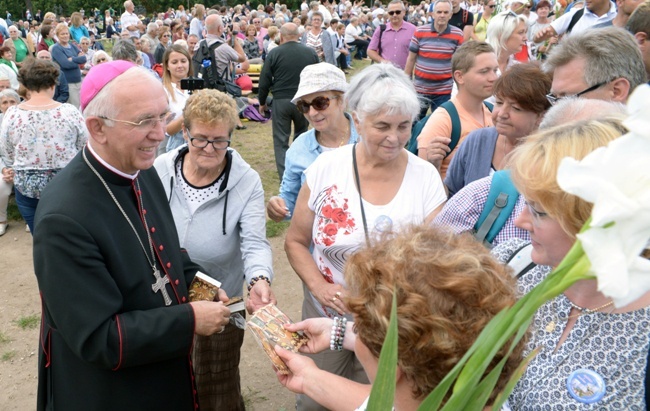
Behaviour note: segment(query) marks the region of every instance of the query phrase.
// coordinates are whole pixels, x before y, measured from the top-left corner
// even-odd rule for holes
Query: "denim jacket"
[[[323,152],[322,148],[316,139],[316,130],[312,128],[295,139],[286,153],[285,162],[285,169],[281,183],[279,196],[285,201],[287,207],[292,215],[294,210],[297,197],[300,189],[305,179],[303,172]],[[356,143],[359,137],[352,119],[348,113],[345,113],[345,117],[350,121],[350,137],[348,144]]]

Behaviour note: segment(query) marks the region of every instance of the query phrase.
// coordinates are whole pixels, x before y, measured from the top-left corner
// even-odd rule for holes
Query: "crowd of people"
[[[282,4],[178,8],[147,16],[136,15],[134,2],[126,0],[123,14],[75,11],[68,17],[39,12],[24,21],[0,20],[0,237],[7,231],[7,206],[11,194],[33,238],[35,271],[43,303],[39,356],[38,409],[244,409],[239,371],[244,331],[238,319],[278,300],[273,289],[273,256],[266,234],[266,220],[291,221],[285,239],[286,257],[305,289],[301,321],[286,328],[310,337],[298,354],[276,347],[289,372],[277,374],[280,383],[297,394],[297,410],[365,410],[389,320],[393,293],[397,299],[399,353],[395,410],[414,410],[463,356],[490,319],[528,292],[562,261],[591,212],[591,204],[560,190],[555,178],[562,157],[579,159],[625,134],[625,101],[650,78],[650,1],[556,1],[436,0],[420,2],[303,1],[295,11]],[[525,355],[539,348],[502,409],[506,410],[577,409],[645,409],[650,345],[650,292],[623,308],[598,291],[596,280],[582,280],[537,310],[527,336],[509,354],[501,350],[493,362],[507,361],[491,402]],[[260,176],[230,144],[235,130],[244,129],[243,116],[269,121],[280,188],[266,203]],[[189,286],[199,271],[222,283],[214,301],[190,301]],[[246,302],[233,313],[226,304],[241,297]],[[255,99],[249,72],[259,73]]]

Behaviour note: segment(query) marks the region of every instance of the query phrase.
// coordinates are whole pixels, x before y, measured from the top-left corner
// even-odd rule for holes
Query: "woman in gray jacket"
[[[206,273],[222,283],[222,288],[230,298],[242,296],[242,286],[247,283],[249,292],[246,304],[249,313],[276,300],[270,286],[273,274],[271,249],[266,237],[264,199],[264,193],[259,175],[249,166],[235,150],[229,148],[231,135],[237,121],[237,111],[232,98],[216,90],[200,90],[187,100],[184,110],[183,134],[187,143],[157,158],[154,165],[164,185],[180,239],[181,246],[186,249],[192,260],[203,267]],[[196,336],[193,357],[199,401],[202,409],[244,410],[238,367],[244,331],[229,323],[223,332],[209,337]]]

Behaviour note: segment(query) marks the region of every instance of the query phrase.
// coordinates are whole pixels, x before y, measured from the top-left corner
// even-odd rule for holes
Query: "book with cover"
[[[217,280],[201,272],[197,272],[189,287],[189,297],[190,301],[214,301],[216,296],[218,295],[218,291],[222,284]]]
[[[292,323],[289,317],[280,310],[273,304],[269,304],[254,312],[252,317],[247,323],[256,340],[264,350],[277,370],[283,374],[288,374],[288,369],[286,365],[276,353],[274,349],[275,345],[279,345],[283,348],[297,353],[300,347],[308,341],[308,338],[301,333],[287,331],[282,325]]]

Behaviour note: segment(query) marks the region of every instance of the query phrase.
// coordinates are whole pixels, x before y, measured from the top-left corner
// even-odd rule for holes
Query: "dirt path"
[[[38,325],[40,321],[40,302],[32,262],[32,239],[29,233],[24,232],[24,224],[12,222],[6,234],[0,238],[0,314],[0,388],[0,410],[31,410],[36,408]],[[294,396],[278,383],[268,359],[248,331],[245,337],[241,361],[242,389],[248,410],[268,411],[275,410],[293,410],[295,405]],[[273,248],[275,277],[273,288],[278,300],[278,306],[282,309],[294,320],[299,320],[302,300],[302,288],[299,280],[288,263],[283,248],[284,236],[270,239]]]

